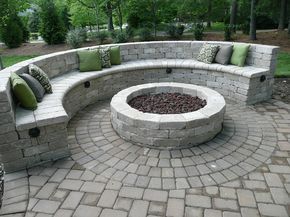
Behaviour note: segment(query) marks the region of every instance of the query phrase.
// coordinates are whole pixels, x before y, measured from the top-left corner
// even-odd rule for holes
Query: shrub
[[[75,30],[70,30],[67,34],[66,39],[66,43],[70,45],[70,47],[74,48],[78,48],[82,46],[81,45],[85,42],[86,38],[84,35],[83,30],[81,29],[73,29]]]
[[[250,26],[249,22],[247,22],[245,23],[240,25],[241,31],[242,29],[243,34],[249,35],[250,31]]]
[[[100,44],[103,44],[105,40],[109,37],[109,33],[106,31],[100,31],[96,33],[96,38],[99,40]]]
[[[224,31],[224,40],[227,41],[232,41],[232,33],[234,32],[235,26],[230,25],[226,25]]]
[[[38,38],[39,34],[37,33],[30,33],[30,36],[31,40],[38,40]]]
[[[22,44],[23,40],[23,30],[22,30],[20,25],[19,24],[19,17],[15,14],[13,15],[11,15],[8,19],[5,26],[1,27],[0,30],[1,39],[5,44],[8,48],[14,48],[18,47]]]
[[[97,37],[97,32],[96,32],[91,31],[87,33],[87,39],[90,41],[95,41]]]
[[[150,29],[145,27],[146,28],[143,28],[139,29],[138,33],[138,37],[139,36],[141,41],[148,41],[152,40],[152,36],[151,31]]]
[[[202,23],[196,23],[194,27],[194,36],[195,40],[202,40],[204,35],[203,33],[204,31],[204,27]]]
[[[42,8],[41,17],[40,33],[45,42],[49,44],[59,44],[64,42],[66,38],[66,30],[62,21],[60,17],[53,1],[54,0],[44,0],[46,1],[42,1],[41,8]]]
[[[171,38],[176,39],[180,39],[183,34],[184,30],[185,27],[182,25],[177,25],[177,26],[173,24],[172,24],[168,26],[167,27],[167,33],[170,37]]]
[[[119,31],[115,31],[111,33],[111,35],[115,43],[123,43],[128,42],[130,37],[129,36],[127,32],[126,31],[122,31],[118,30]]]

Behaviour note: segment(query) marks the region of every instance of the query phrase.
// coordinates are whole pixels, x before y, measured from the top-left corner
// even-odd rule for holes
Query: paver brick
[[[98,203],[98,206],[102,207],[111,208],[112,208],[118,195],[118,191],[112,190],[104,190],[104,191],[101,196]]]
[[[215,208],[225,210],[232,210],[237,211],[239,209],[237,203],[237,201],[235,200],[224,199],[218,198],[213,198],[213,203]]]
[[[34,207],[32,211],[36,212],[40,212],[50,214],[54,214],[57,210],[60,205],[60,202],[47,200],[39,200],[35,206]]]
[[[147,215],[148,208],[149,206],[149,202],[147,201],[140,200],[136,200],[134,201],[129,213],[129,217],[136,217],[134,216],[142,217],[146,217]]]
[[[240,205],[241,206],[252,207],[256,207],[256,202],[253,192],[249,190],[238,189],[237,192],[238,197],[238,201]]]
[[[163,191],[150,189],[145,189],[143,199],[145,200],[161,202],[166,202],[168,197],[168,193],[167,191]]]
[[[73,215],[73,217],[84,217],[84,212],[86,216],[87,217],[92,217],[99,216],[99,215],[101,212],[101,208],[93,206],[79,205]]]
[[[284,206],[272,204],[258,203],[258,208],[261,215],[269,216],[282,217],[288,217],[287,211],[286,210]]]
[[[104,191],[105,185],[104,183],[94,182],[84,182],[84,183],[80,190],[81,191],[92,193],[102,193],[103,189]]]
[[[70,192],[66,199],[61,206],[61,208],[68,209],[76,209],[76,208],[79,204],[82,198],[84,193],[80,192]]]
[[[187,206],[191,206],[207,208],[211,208],[211,198],[207,196],[197,195],[186,195],[186,199],[185,201]]]
[[[122,197],[130,198],[135,199],[141,199],[143,195],[144,190],[143,188],[129,187],[122,187],[119,193],[119,196]]]
[[[118,217],[116,216],[121,217],[127,217],[127,212],[122,211],[118,210],[108,209],[103,209],[101,213],[100,217]]]
[[[167,205],[167,207],[166,216],[171,217],[183,217],[184,213],[184,200],[182,199],[169,198]]]

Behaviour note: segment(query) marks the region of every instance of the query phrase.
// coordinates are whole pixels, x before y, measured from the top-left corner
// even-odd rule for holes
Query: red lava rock
[[[175,93],[162,93],[158,94],[151,94],[141,95],[131,99],[128,103],[131,107],[145,113],[166,114],[177,114],[191,112],[196,111],[202,108],[207,104],[206,100],[201,99],[197,96],[193,97],[193,96],[187,94]]]

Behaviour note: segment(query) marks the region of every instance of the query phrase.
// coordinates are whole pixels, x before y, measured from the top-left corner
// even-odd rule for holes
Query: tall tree
[[[58,12],[56,8],[55,4],[53,0],[42,0],[41,5],[41,10],[42,8],[41,14],[41,18],[40,33],[45,42],[49,44],[59,44],[64,42],[65,40],[66,34],[66,30]]]
[[[280,13],[279,21],[278,30],[282,31],[283,30],[284,30],[285,23],[285,19],[287,6],[287,0],[281,0],[281,4]]]
[[[236,21],[237,21],[238,5],[238,1],[236,0],[232,0],[231,4],[230,17],[230,25],[233,26],[237,24]]]
[[[288,34],[290,37],[290,18],[289,16],[288,27]]]
[[[256,4],[258,0],[251,0],[251,8],[250,23],[250,39],[253,40],[257,40],[256,33]]]
[[[113,19],[113,8],[110,0],[108,0],[105,7],[105,11],[108,19],[107,27],[108,31],[112,31],[114,30]]]
[[[211,27],[211,23],[212,11],[212,0],[208,0],[207,16],[207,27],[211,28],[209,27]]]

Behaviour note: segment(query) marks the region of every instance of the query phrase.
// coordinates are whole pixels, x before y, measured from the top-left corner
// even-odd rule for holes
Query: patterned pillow
[[[42,69],[35,65],[31,64],[29,66],[29,74],[39,81],[39,82],[43,87],[44,88],[46,93],[52,93],[52,87],[49,79],[45,72]]]
[[[210,64],[212,63],[218,51],[219,47],[218,45],[204,44],[200,50],[200,51],[198,55],[197,60],[203,62]]]
[[[109,68],[111,67],[110,54],[110,47],[106,48],[100,49],[102,64],[102,67],[105,68]]]

